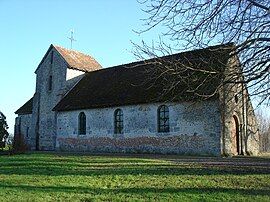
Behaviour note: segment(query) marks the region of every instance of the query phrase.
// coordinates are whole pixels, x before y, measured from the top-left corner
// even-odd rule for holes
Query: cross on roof
[[[67,38],[69,39],[71,44],[71,48],[69,49],[73,49],[72,48],[73,41],[76,41],[73,36],[74,32],[74,31],[72,28],[70,31],[71,36]]]

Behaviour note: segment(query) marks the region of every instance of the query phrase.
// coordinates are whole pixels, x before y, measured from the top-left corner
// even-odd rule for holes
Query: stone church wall
[[[236,155],[240,154],[245,155],[257,155],[259,151],[259,140],[258,127],[256,119],[253,108],[251,102],[249,98],[248,92],[244,84],[234,84],[225,84],[220,93],[220,109],[222,109],[221,113],[222,133],[221,139],[222,153],[224,155]],[[235,70],[236,72],[238,66],[237,59],[230,60],[229,67],[231,68],[227,68],[227,74],[231,76],[231,75],[235,75]],[[238,134],[235,134],[234,123],[234,118],[238,120],[238,125],[239,129]],[[238,135],[238,146],[236,143],[235,136]],[[238,147],[239,152],[237,154],[237,147]]]
[[[32,114],[27,114],[23,115],[18,115],[18,116],[15,121],[15,134],[19,134],[23,136],[25,143],[29,148],[30,149],[34,148],[35,146],[35,139],[32,138],[30,134],[31,126],[31,124]]]
[[[32,128],[31,131],[31,135],[34,139],[39,138],[38,145],[40,150],[55,150],[56,132],[56,112],[52,110],[70,88],[80,79],[83,72],[75,70],[70,70],[67,68],[67,64],[58,52],[52,48],[45,58],[36,71],[37,76],[36,87],[36,91],[34,96],[33,111],[33,115],[31,124]],[[50,76],[52,79],[52,86],[51,91],[49,88]]]
[[[258,154],[260,150],[260,146],[259,142],[260,142],[259,132],[257,119],[252,105],[249,99],[249,97],[248,96],[246,100],[247,104],[246,108],[247,112],[247,134],[245,140],[245,144],[247,149],[246,152],[249,155],[256,155]]]
[[[58,112],[57,117],[57,138],[56,149],[62,151],[79,151],[102,152],[119,152],[142,153],[166,153],[220,155],[220,135],[221,127],[220,122],[219,103],[216,101],[207,101],[199,103],[184,103],[178,104],[174,103],[166,104],[169,108],[169,114],[170,132],[166,133],[157,133],[157,109],[163,103],[157,104],[148,104],[127,106],[111,108],[91,109],[62,112]],[[122,135],[114,134],[114,111],[121,108],[123,112],[124,131]],[[78,135],[78,114],[83,111],[86,115],[86,135]]]

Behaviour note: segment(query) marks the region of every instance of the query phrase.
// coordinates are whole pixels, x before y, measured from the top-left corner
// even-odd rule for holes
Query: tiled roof
[[[224,70],[229,58],[229,53],[231,52],[232,44],[216,46],[198,50],[185,52],[154,59],[127,64],[95,71],[87,73],[84,77],[56,106],[53,110],[61,111],[94,108],[120,106],[134,104],[138,104],[154,102],[179,101],[187,101],[199,98],[194,93],[189,92],[190,84],[199,87],[197,92],[207,95],[213,93],[222,80]],[[185,81],[178,78],[176,74],[164,74],[164,76],[157,70],[164,66],[164,62],[176,65],[187,65],[192,68],[199,70],[216,71],[221,73],[213,74],[211,77],[203,71],[188,71],[184,71],[182,76],[189,80],[188,86]],[[178,79],[179,83],[172,91],[166,91],[170,85],[170,81]],[[161,60],[163,62],[160,67]],[[204,85],[197,85],[202,83]],[[169,94],[165,92],[170,92]]]
[[[58,51],[68,64],[69,66],[69,68],[71,68],[79,70],[86,72],[89,72],[100,69],[101,67],[101,66],[94,58],[90,56],[74,50],[70,50],[59,46],[53,45],[57,51]]]
[[[38,69],[45,59],[52,48],[55,48],[67,63],[68,64],[68,68],[75,69],[86,72],[89,72],[97,70],[102,68],[100,64],[92,57],[90,56],[74,50],[69,50],[59,46],[55,45],[51,45],[47,51],[45,55],[38,66],[37,70]],[[31,114],[32,112],[33,98],[29,100],[21,107],[14,113],[18,114]]]
[[[25,114],[30,114],[32,113],[33,103],[33,98],[32,98],[29,100],[21,107],[14,113],[17,114],[22,115]]]

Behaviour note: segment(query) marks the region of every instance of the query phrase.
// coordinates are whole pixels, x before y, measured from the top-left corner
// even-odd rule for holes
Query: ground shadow
[[[204,157],[160,156],[162,160],[159,160],[154,154],[151,159],[149,154],[146,159],[142,156],[137,158],[126,156],[77,156],[70,156],[55,154],[51,154],[46,156],[29,155],[20,155],[9,157],[1,157],[0,166],[0,174],[34,175],[58,176],[67,175],[102,176],[100,175],[185,175],[219,175],[234,174],[239,175],[266,174],[270,174],[270,164],[269,159],[257,158],[228,158]]]
[[[20,185],[0,184],[0,188],[9,188],[23,191],[52,193],[59,192],[71,193],[82,194],[107,194],[112,193],[137,194],[161,193],[172,194],[193,194],[191,195],[198,194],[209,194],[214,193],[212,194],[225,193],[230,195],[234,195],[236,194],[254,196],[258,195],[265,196],[270,196],[269,189],[246,189],[224,188],[219,187],[215,188],[207,188],[203,187],[197,188],[190,187],[190,188],[136,188],[97,188],[78,186],[79,187],[69,186],[38,186]]]

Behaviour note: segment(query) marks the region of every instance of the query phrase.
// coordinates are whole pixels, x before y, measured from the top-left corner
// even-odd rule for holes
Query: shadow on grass
[[[163,159],[159,160],[154,155],[152,159],[148,158],[138,158],[123,156],[80,156],[72,155],[72,156],[53,154],[29,154],[25,155],[19,155],[8,157],[0,157],[0,174],[34,175],[54,176],[71,175],[97,176],[106,175],[189,175],[224,175],[229,174],[242,175],[265,174],[270,174],[270,166],[269,159],[245,158],[226,158],[228,159],[212,157],[184,157],[174,156],[168,156],[167,160]]]
[[[58,162],[81,163],[97,163],[101,162],[105,163],[120,162],[137,162],[137,163],[141,162],[166,161],[170,161],[180,163],[220,163],[225,165],[230,164],[238,164],[251,166],[261,164],[267,164],[270,168],[270,158],[266,157],[255,157],[241,156],[225,158],[221,157],[215,157],[193,156],[166,155],[154,154],[123,154],[119,153],[113,154],[115,153],[109,154],[91,154],[80,153],[78,154],[74,153],[68,154],[70,153],[44,153],[38,152],[40,153],[30,153],[21,155],[17,155],[9,156],[4,159],[9,162],[16,161],[28,162],[28,161],[32,162],[34,161],[39,162],[43,162],[44,160],[53,162],[57,161]]]
[[[258,168],[254,167],[250,168],[242,167],[224,167],[212,166],[202,167],[191,165],[169,165],[150,164],[152,165],[144,164],[146,165],[135,164],[125,165],[121,164],[117,165],[103,164],[90,164],[86,165],[76,164],[69,164],[49,163],[45,162],[36,164],[37,163],[23,163],[21,162],[17,164],[10,164],[6,165],[0,164],[0,174],[32,175],[42,175],[53,176],[74,175],[93,176],[110,175],[223,175],[230,174],[241,175],[264,174],[270,174],[269,167],[260,167]]]
[[[109,193],[118,194],[150,194],[152,193],[165,194],[212,194],[217,195],[215,194],[222,193],[232,195],[238,194],[243,195],[255,196],[259,195],[264,196],[270,196],[269,190],[263,189],[244,189],[222,188],[146,188],[99,188],[83,187],[61,186],[40,186],[18,185],[14,185],[0,184],[0,188],[7,188],[24,191],[31,192],[42,192],[51,193],[62,192],[66,193],[89,194],[111,194]]]

